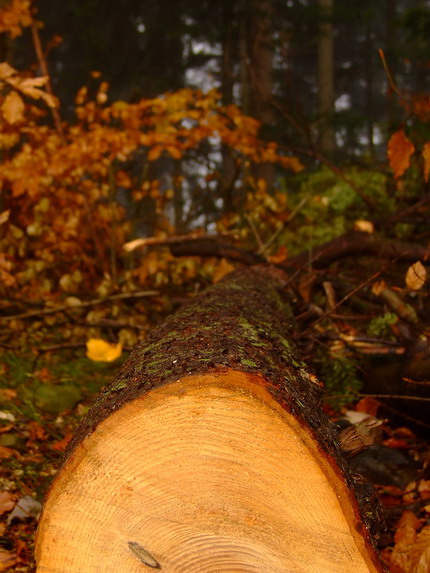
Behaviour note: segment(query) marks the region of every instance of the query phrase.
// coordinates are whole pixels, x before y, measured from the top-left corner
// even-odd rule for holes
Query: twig
[[[253,221],[251,216],[247,215],[245,215],[245,217],[255,237],[259,247],[258,254],[263,254],[264,247],[261,237]]]
[[[395,399],[408,400],[415,401],[430,402],[430,397],[424,397],[412,396],[402,395],[380,394],[370,394],[358,393],[357,396],[361,398],[372,398],[379,399],[377,398],[391,399]]]
[[[42,75],[47,78],[46,85],[47,92],[54,98],[56,99],[53,92],[52,85],[45,57],[42,48],[38,29],[37,22],[33,20],[31,26],[31,30],[33,42],[39,65]],[[51,110],[56,130],[62,140],[64,137],[64,133],[59,112],[57,107],[52,107]]]
[[[267,250],[273,243],[279,235],[287,226],[293,219],[302,208],[308,201],[310,197],[304,197],[295,208],[289,215],[286,220],[272,235],[268,240],[257,253],[264,255]]]
[[[402,101],[402,102],[406,103],[402,95],[395,84],[394,80],[388,66],[383,49],[379,49],[379,54],[390,86],[393,91]]]
[[[170,245],[186,241],[199,240],[205,239],[215,241],[222,237],[235,235],[235,232],[227,232],[219,233],[216,235],[210,235],[194,232],[186,234],[156,237],[139,238],[128,242],[123,245],[123,249],[127,252],[131,252],[142,247],[164,245]]]
[[[23,313],[17,315],[13,315],[0,317],[0,320],[7,320],[27,318],[34,316],[38,316],[57,313],[67,310],[72,310],[92,306],[113,300],[118,300],[132,298],[137,298],[155,296],[160,295],[159,291],[139,291],[141,292],[129,293],[122,293],[88,301],[80,302],[80,304],[75,306],[66,305]]]
[[[343,303],[360,290],[379,276],[385,271],[385,268],[376,272],[363,282],[361,283],[355,288],[344,296],[337,304],[322,315],[311,324],[305,331],[301,333],[301,336],[304,337],[320,322],[328,316],[335,310],[340,307]]]

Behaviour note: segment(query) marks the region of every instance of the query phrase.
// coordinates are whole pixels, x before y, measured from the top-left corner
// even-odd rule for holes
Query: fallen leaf
[[[411,573],[428,573],[430,570],[430,526],[425,526],[419,533],[417,537],[416,542],[411,549],[410,556],[412,564]]]
[[[67,433],[62,439],[55,442],[51,445],[51,448],[57,451],[64,451],[70,441],[72,437],[72,433]]]
[[[12,568],[17,562],[17,555],[14,553],[1,550],[0,551],[0,572],[11,570],[11,566]]]
[[[430,174],[430,142],[428,142],[424,145],[423,149],[422,154],[424,161],[424,178],[425,182],[428,182]]]
[[[284,262],[288,257],[288,250],[286,246],[282,245],[278,249],[276,253],[268,257],[269,261],[274,264],[278,264]]]
[[[0,515],[7,512],[11,511],[14,508],[16,500],[15,496],[11,493],[7,491],[4,491],[0,492]]]
[[[413,512],[409,510],[405,510],[402,515],[398,523],[398,526],[394,538],[396,546],[402,546],[403,548],[414,544],[416,540],[416,532],[422,525],[421,521],[417,518]]]
[[[11,400],[17,397],[17,392],[15,389],[9,388],[2,388],[4,389],[0,389],[0,401],[6,401]]]
[[[9,448],[5,446],[0,446],[0,460],[3,459],[8,459],[15,455],[18,455],[18,451],[17,453],[16,450]]]
[[[371,416],[376,417],[381,404],[379,401],[373,398],[361,398],[355,408],[357,412],[365,413]]]
[[[405,279],[406,285],[409,289],[413,291],[417,291],[421,289],[424,284],[426,280],[426,269],[419,260],[408,268]]]
[[[122,344],[109,343],[101,339],[91,339],[87,341],[87,356],[89,359],[94,361],[109,362],[113,361],[120,357],[122,352]]]
[[[374,225],[371,221],[363,220],[358,220],[354,222],[354,229],[358,231],[365,232],[371,234],[374,232]]]
[[[38,423],[34,421],[33,421],[28,424],[29,429],[30,437],[33,440],[38,440],[42,441],[46,440],[48,436],[44,428]]]
[[[396,438],[389,438],[385,440],[384,439],[383,444],[384,446],[399,450],[406,450],[410,449],[410,444],[404,440]]]

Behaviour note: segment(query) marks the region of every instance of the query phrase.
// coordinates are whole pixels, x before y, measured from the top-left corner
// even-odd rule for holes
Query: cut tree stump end
[[[267,388],[269,382],[262,376],[225,368],[222,372],[191,375],[153,389],[124,405],[103,421],[74,450],[56,479],[47,500],[37,535],[36,551],[37,573],[140,573],[154,569],[170,573],[218,573],[241,572],[277,573],[359,573],[383,571],[366,533],[360,530],[361,520],[357,503],[336,463],[321,449],[309,430],[277,402]]]

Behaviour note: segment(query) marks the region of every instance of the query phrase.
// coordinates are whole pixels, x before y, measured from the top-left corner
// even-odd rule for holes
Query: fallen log
[[[157,568],[167,573],[285,572],[352,573],[384,571],[374,546],[379,517],[373,491],[352,476],[340,450],[335,429],[321,409],[322,384],[308,372],[291,342],[293,320],[283,290],[286,276],[271,267],[257,267],[234,273],[198,296],[135,348],[114,381],[105,389],[79,427],[71,443],[62,466],[47,495],[36,539],[37,573],[137,573]]]

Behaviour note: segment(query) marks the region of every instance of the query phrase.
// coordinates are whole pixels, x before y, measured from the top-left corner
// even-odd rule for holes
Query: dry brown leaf
[[[402,129],[392,135],[388,143],[388,157],[390,165],[394,172],[394,177],[397,178],[401,177],[410,165],[410,158],[416,149],[413,144],[407,137]]]
[[[15,496],[11,493],[7,491],[4,491],[0,492],[0,515],[7,512],[11,511],[14,508],[15,504]]]
[[[394,537],[395,545],[389,556],[390,564],[394,571],[401,571],[404,573],[413,573],[418,559],[416,557],[414,553],[417,540],[417,530],[421,527],[422,523],[411,510],[405,510],[399,520],[397,530]]]
[[[20,95],[15,91],[11,91],[6,97],[1,106],[2,112],[4,117],[9,124],[14,124],[24,119],[24,103]]]
[[[405,279],[406,285],[409,289],[413,291],[417,291],[421,289],[424,284],[426,280],[426,269],[419,260],[408,268]]]
[[[9,388],[1,388],[0,391],[0,401],[3,402],[10,400],[11,400],[17,397],[17,392],[15,389]]]
[[[428,182],[430,174],[430,142],[428,142],[424,145],[423,149],[422,154],[424,161],[424,178],[425,182]]]
[[[387,285],[386,285],[385,281],[377,281],[373,284],[372,289],[372,293],[377,296],[379,296],[384,289],[385,289]]]
[[[16,450],[9,448],[5,446],[0,446],[0,460],[3,459],[8,459],[17,454]]]
[[[17,555],[14,553],[0,550],[0,572],[7,571],[11,571],[11,569],[17,562]]]
[[[425,526],[420,532],[417,537],[416,542],[411,549],[410,555],[411,561],[411,566],[410,573],[428,573],[430,570],[430,526]]]
[[[37,422],[33,421],[28,424],[28,426],[31,440],[38,440],[42,441],[46,440],[48,436],[44,428]]]

